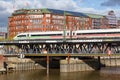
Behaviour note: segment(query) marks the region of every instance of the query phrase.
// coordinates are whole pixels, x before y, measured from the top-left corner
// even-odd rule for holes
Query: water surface
[[[39,70],[23,71],[13,72],[11,73],[0,75],[0,80],[120,80],[120,67],[112,68],[114,67],[106,67],[108,68],[103,68],[99,71],[100,70],[96,71],[88,71],[76,72],[64,73],[60,73],[59,69],[52,69],[50,70],[50,74],[48,75],[46,74],[46,70]]]

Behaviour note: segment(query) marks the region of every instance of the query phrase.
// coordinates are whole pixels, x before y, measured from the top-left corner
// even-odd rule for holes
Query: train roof
[[[94,29],[90,30],[80,30],[74,31],[77,33],[102,33],[115,32],[120,32],[120,29]]]
[[[93,29],[91,30],[80,30],[74,31],[72,32],[79,33],[105,33],[116,32],[120,32],[120,29]],[[63,34],[64,31],[48,31],[44,32],[27,32],[18,34],[18,35],[31,34],[55,34],[60,33],[58,34]],[[65,31],[68,32],[70,31]]]
[[[44,32],[27,32],[18,34],[18,35],[31,34],[56,34],[57,33],[62,34],[64,32],[62,31],[48,31]],[[67,30],[67,32],[68,32],[68,31]]]

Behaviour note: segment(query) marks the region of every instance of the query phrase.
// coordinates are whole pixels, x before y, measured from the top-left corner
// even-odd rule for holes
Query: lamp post
[[[66,39],[66,12],[64,10],[64,27],[63,33],[64,35],[63,40],[65,43]]]

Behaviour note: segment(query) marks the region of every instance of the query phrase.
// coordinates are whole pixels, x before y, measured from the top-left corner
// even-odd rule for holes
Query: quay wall
[[[57,68],[60,68],[60,72],[70,72],[85,71],[98,70],[102,67],[106,67],[111,66],[115,67],[116,66],[120,66],[120,57],[113,56],[111,57],[94,57],[90,59],[85,59],[73,58],[67,59],[69,58],[63,59],[62,59],[55,61],[55,60],[51,58],[49,62],[49,64],[50,62],[49,67]],[[5,59],[1,54],[0,56],[0,72],[3,71],[12,71],[10,70],[15,71],[27,70],[42,69],[46,69],[46,57],[42,58],[38,58],[38,60],[35,58],[31,59],[33,58],[25,58],[11,57],[7,57],[7,59]]]
[[[4,62],[3,57],[4,56],[0,55],[0,69],[2,69],[4,67],[3,62]]]
[[[100,62],[101,62],[101,64],[103,64],[101,65],[102,67],[110,67],[111,66],[112,67],[113,66],[114,67],[120,66],[120,57],[119,56],[116,57],[116,56],[112,56],[112,57],[101,57]],[[103,66],[102,65],[103,65]]]
[[[109,66],[114,67],[119,67],[120,65],[120,57],[113,56],[111,57],[102,57],[100,58],[96,57],[93,59],[84,60],[82,59],[78,59],[70,58],[69,62],[68,59],[60,60],[60,72],[70,72],[85,71],[100,70],[101,67],[111,67]]]
[[[6,71],[6,69],[4,67],[4,63],[5,59],[2,54],[1,56],[0,54],[0,74],[3,73],[7,72]]]
[[[82,60],[78,59],[70,58],[69,62],[68,59],[62,60],[60,60],[60,72],[71,72],[84,71],[89,71],[98,70],[100,66],[99,67],[99,62],[98,61],[93,59],[91,60]]]
[[[42,66],[31,59],[29,58],[22,58],[12,57],[8,57],[8,59],[6,63],[7,66],[6,67],[8,71],[12,71],[10,70],[15,71],[28,70],[41,69],[46,69],[43,67]]]

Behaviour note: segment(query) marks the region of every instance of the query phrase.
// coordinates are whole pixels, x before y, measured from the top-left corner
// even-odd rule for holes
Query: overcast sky
[[[106,15],[108,11],[113,10],[114,10],[114,11],[117,15],[119,18],[120,14],[120,0],[0,0],[0,26],[3,25],[7,25],[8,23],[8,18],[14,10],[24,8],[48,8],[57,9],[64,10],[73,11],[80,12],[98,14],[104,14]]]

